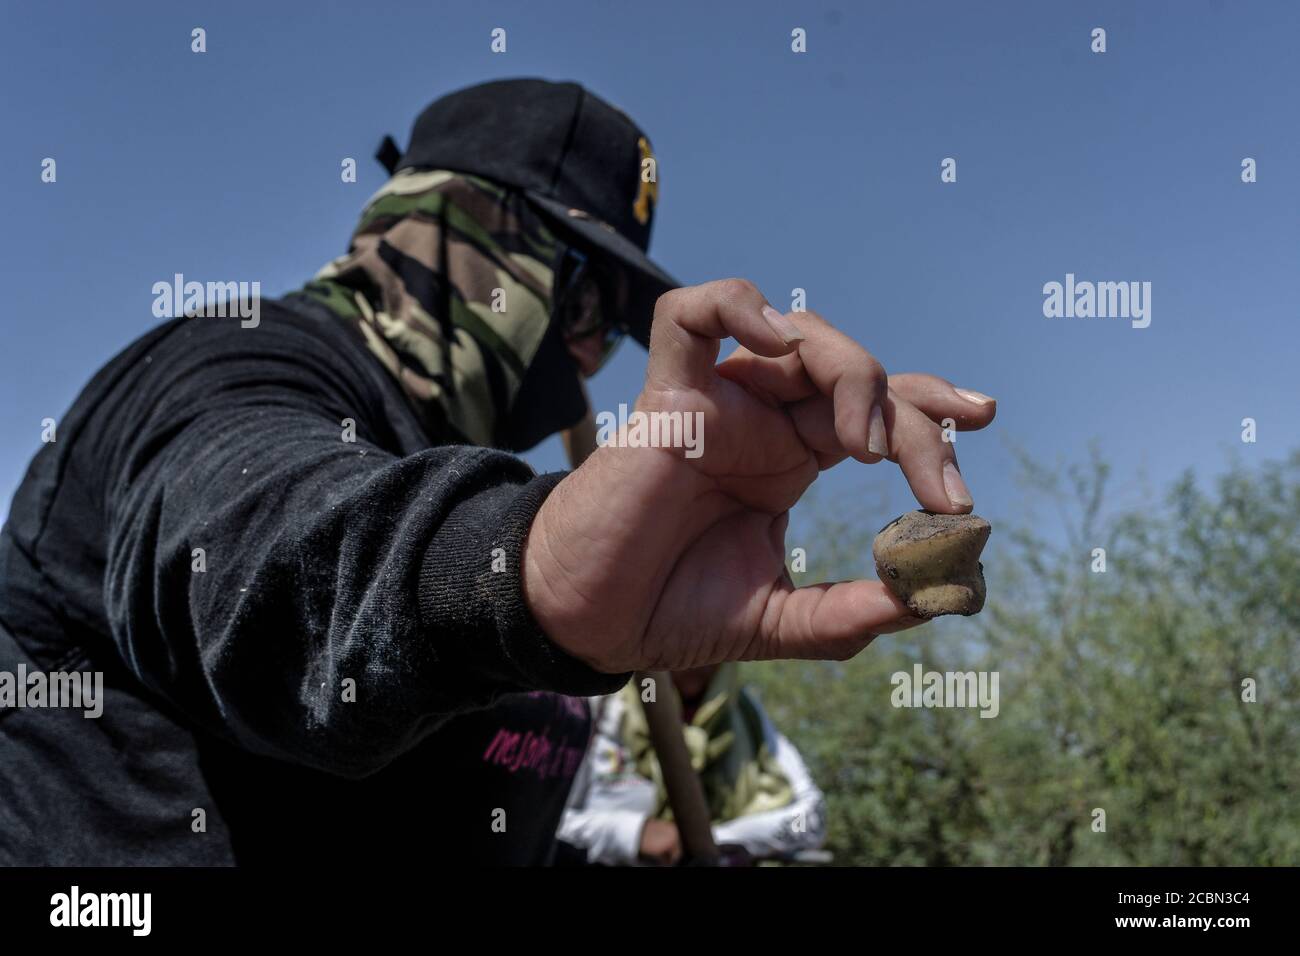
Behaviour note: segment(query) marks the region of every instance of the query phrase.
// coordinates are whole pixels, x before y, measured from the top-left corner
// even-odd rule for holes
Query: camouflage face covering
[[[433,432],[465,443],[522,450],[581,419],[586,409],[581,384],[560,333],[550,322],[552,271],[561,242],[521,194],[477,177],[439,170],[402,170],[372,197],[353,236],[348,254],[329,263],[303,291],[342,318],[357,325],[373,353],[396,377]]]

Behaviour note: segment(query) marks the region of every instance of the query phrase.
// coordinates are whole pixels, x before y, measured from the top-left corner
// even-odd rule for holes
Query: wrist
[[[598,635],[595,641],[590,639],[592,628],[583,618],[587,603],[571,584],[574,569],[569,567],[577,558],[563,546],[564,538],[554,529],[564,526],[568,519],[560,502],[572,489],[568,486],[572,475],[560,483],[536,514],[523,543],[520,555],[520,591],[532,618],[554,645],[586,666],[603,674],[628,673],[632,668],[619,666],[600,651],[609,646],[609,635]],[[586,640],[574,639],[585,636]]]

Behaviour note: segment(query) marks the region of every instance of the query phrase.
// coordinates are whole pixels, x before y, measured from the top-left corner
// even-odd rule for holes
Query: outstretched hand
[[[889,375],[874,357],[815,313],[778,314],[751,283],[733,278],[668,292],[656,305],[645,384],[634,411],[703,414],[698,457],[688,457],[681,447],[602,446],[553,490],[533,521],[523,556],[524,594],[536,619],[555,643],[598,670],[683,669],[725,661],[789,658],[846,659],[877,636],[921,623],[879,581],[863,580],[795,587],[785,570],[785,534],[789,510],[823,470],[848,457],[867,464],[887,459],[899,465],[922,508],[941,513],[968,513],[974,504],[938,422],[951,417],[959,429],[981,429],[995,417],[995,402],[925,374]],[[732,336],[740,346],[719,364],[720,341]]]

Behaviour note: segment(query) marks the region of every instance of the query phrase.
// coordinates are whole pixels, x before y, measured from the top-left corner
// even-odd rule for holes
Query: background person
[[[672,680],[682,699],[685,740],[709,807],[715,843],[741,846],[752,858],[779,858],[820,847],[825,837],[825,799],[794,745],[776,729],[756,696],[741,684],[736,663],[673,672]],[[571,790],[558,838],[584,852],[586,862],[610,865],[677,864],[683,857],[682,841],[669,806],[660,765],[654,752],[637,685],[630,683],[616,694],[591,700],[594,734],[586,759]]]

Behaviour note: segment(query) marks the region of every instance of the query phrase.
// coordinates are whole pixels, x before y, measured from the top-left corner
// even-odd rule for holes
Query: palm
[[[667,455],[675,468],[690,468],[701,478],[708,506],[691,513],[691,542],[680,554],[660,554],[660,560],[671,560],[672,568],[653,602],[656,609],[641,640],[646,657],[679,666],[752,656],[763,615],[774,595],[786,586],[784,554],[785,515],[818,474],[815,452],[804,444],[786,411],[769,405],[737,383],[721,379],[711,394],[687,396],[685,403],[704,409],[703,454],[696,459]],[[637,407],[652,410],[661,397],[647,390]],[[675,394],[671,404],[680,404],[683,396]]]

